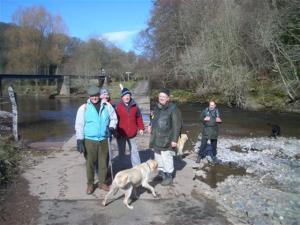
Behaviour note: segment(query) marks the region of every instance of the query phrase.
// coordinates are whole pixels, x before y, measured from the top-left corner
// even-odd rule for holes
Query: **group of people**
[[[130,91],[126,88],[121,89],[121,101],[116,104],[112,104],[108,90],[103,88],[101,89],[95,86],[88,88],[88,98],[87,102],[79,107],[76,117],[75,125],[77,144],[77,150],[81,153],[83,153],[86,160],[87,190],[87,194],[92,194],[94,190],[95,163],[98,168],[98,188],[109,192],[109,186],[107,182],[107,175],[109,152],[108,148],[111,135],[114,134],[117,140],[120,160],[124,159],[126,146],[126,142],[129,147],[132,166],[140,165],[141,161],[138,150],[136,139],[138,134],[143,135],[145,130],[142,114]],[[158,101],[153,110],[147,131],[151,134],[149,147],[154,150],[154,157],[158,164],[159,176],[162,180],[161,184],[166,186],[172,184],[173,180],[174,164],[173,157],[176,153],[177,141],[180,135],[182,126],[182,119],[180,111],[176,105],[170,101],[170,90],[163,88],[158,95]],[[207,155],[206,150],[208,140],[210,140],[213,149],[212,158],[216,161],[216,153],[218,129],[218,125],[221,121],[219,112],[214,101],[210,101],[208,108],[204,110],[202,114],[204,125],[203,138],[196,163],[198,163]]]

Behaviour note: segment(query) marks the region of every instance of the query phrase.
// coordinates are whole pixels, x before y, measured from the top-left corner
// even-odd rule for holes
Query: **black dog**
[[[267,123],[267,125],[271,126],[271,130],[272,132],[270,136],[268,137],[272,137],[276,138],[278,138],[276,137],[281,135],[281,129],[279,125],[275,124]]]

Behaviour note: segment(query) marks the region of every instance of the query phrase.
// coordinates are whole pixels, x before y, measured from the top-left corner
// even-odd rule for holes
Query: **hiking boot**
[[[212,162],[215,164],[220,164],[223,162],[215,156],[210,157],[212,158]]]
[[[98,188],[99,186],[99,189],[103,190],[107,192],[111,189],[110,188],[108,185],[104,184],[99,184]]]
[[[157,177],[163,180],[164,180],[166,176],[164,172],[160,170],[159,171]]]
[[[94,191],[94,186],[91,184],[87,186],[86,194],[87,193],[89,195],[91,195]]]
[[[172,184],[173,182],[172,174],[170,173],[165,173],[165,177],[161,183],[162,186],[167,186]]]
[[[207,159],[208,163],[214,163],[213,156],[209,155],[205,157],[207,158],[205,159]]]

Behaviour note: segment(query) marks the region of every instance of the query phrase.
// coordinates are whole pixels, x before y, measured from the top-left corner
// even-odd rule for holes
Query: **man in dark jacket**
[[[170,103],[170,93],[168,89],[162,89],[159,94],[158,98],[158,102],[154,109],[151,121],[151,125],[149,127],[149,132],[151,133],[150,144],[150,148],[153,148],[155,152],[155,159],[158,163],[159,174],[163,180],[161,184],[165,186],[172,184],[173,181],[172,174],[174,170],[173,156],[175,155],[175,149],[177,146],[177,141],[180,134],[181,129],[182,125],[181,113],[177,107],[174,103]]]
[[[128,143],[131,154],[131,163],[133,167],[141,163],[135,138],[139,132],[142,136],[144,132],[144,127],[142,115],[140,110],[134,100],[131,96],[131,92],[127,88],[123,88],[121,92],[121,102],[117,104],[115,108],[118,118],[118,123],[117,130],[118,136],[117,140],[119,152],[119,156],[121,157],[125,155],[126,142]]]
[[[201,159],[205,158],[207,154],[211,154],[206,152],[207,144],[208,140],[210,140],[212,149],[211,157],[214,162],[218,162],[217,157],[216,159],[217,151],[217,141],[219,130],[219,125],[222,121],[221,120],[219,111],[216,107],[216,103],[212,100],[210,101],[209,102],[209,107],[208,107],[202,112],[201,117],[203,120],[203,126],[204,124],[202,135],[201,144],[196,163],[200,163]]]

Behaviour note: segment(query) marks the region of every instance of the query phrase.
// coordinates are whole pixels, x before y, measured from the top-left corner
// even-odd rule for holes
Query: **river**
[[[74,134],[74,125],[77,108],[86,100],[83,98],[63,98],[51,99],[39,97],[20,97],[18,100],[19,122],[20,134],[23,139],[30,142],[41,141],[56,141],[58,142],[66,140]],[[220,136],[241,137],[257,137],[270,135],[271,131],[271,127],[267,125],[268,122],[280,125],[283,137],[295,137],[300,138],[300,114],[294,113],[284,113],[268,111],[261,111],[257,112],[234,109],[223,106],[219,107],[222,116],[223,122],[220,129]],[[205,106],[198,103],[187,103],[179,105],[182,113],[184,125],[182,132],[188,134],[193,144],[196,140],[201,130],[200,115],[201,111]],[[6,104],[2,110],[9,110],[9,105]],[[147,119],[147,115],[143,118]]]

